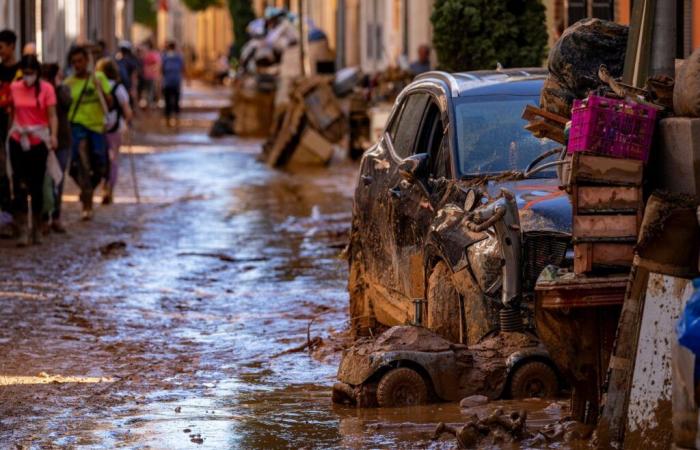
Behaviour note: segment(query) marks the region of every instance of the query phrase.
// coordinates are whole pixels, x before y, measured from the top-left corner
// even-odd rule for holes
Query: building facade
[[[42,61],[63,63],[69,47],[76,43],[104,41],[110,51],[114,50],[118,39],[130,37],[133,14],[133,0],[0,0],[0,29],[10,28],[18,34],[18,53],[25,44],[32,42],[36,44],[38,55]]]

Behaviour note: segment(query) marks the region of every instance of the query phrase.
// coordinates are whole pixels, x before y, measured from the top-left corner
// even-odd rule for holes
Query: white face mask
[[[33,86],[37,79],[37,75],[25,75],[24,74],[23,79],[26,85],[31,86]]]

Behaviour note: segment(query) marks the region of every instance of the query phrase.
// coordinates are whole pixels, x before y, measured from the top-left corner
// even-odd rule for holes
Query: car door
[[[391,224],[395,249],[393,266],[397,283],[397,290],[409,301],[423,296],[424,284],[424,266],[423,249],[437,206],[439,194],[435,188],[437,182],[451,177],[449,142],[446,131],[447,116],[441,109],[436,97],[431,95],[416,134],[416,142],[412,156],[422,158],[427,155],[426,170],[411,183],[401,179],[400,174],[396,193],[392,196],[393,202]]]
[[[376,147],[367,153],[363,161],[360,194],[356,196],[356,215],[362,218],[357,225],[364,229],[356,230],[363,235],[363,252],[368,274],[378,286],[375,291],[385,298],[375,300],[375,312],[384,316],[389,315],[391,323],[403,323],[402,313],[395,313],[397,308],[395,292],[400,285],[395,266],[395,234],[390,222],[395,202],[396,188],[400,181],[398,167],[405,158],[413,155],[418,132],[429,97],[425,92],[409,93],[401,97],[389,121],[386,131]],[[388,301],[391,305],[382,305],[381,300]],[[382,312],[383,306],[387,306],[386,312]]]

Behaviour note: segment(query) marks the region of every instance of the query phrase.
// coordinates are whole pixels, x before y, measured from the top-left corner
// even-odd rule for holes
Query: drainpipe
[[[650,72],[650,76],[654,76],[665,75],[671,77],[675,77],[676,35],[677,24],[676,19],[676,6],[677,2],[674,0],[658,0],[656,3],[656,13],[654,17],[654,26],[652,46]]]

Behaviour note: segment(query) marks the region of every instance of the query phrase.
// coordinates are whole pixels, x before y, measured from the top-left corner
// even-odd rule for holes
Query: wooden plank
[[[526,125],[525,129],[531,132],[536,138],[548,138],[560,144],[566,144],[566,139],[564,130],[558,127],[542,121],[534,121]]]
[[[595,183],[620,186],[641,186],[643,175],[643,162],[637,160],[617,158],[579,153],[575,153],[573,158],[572,167],[572,183],[581,184],[581,182]]]
[[[527,105],[522,115],[522,118],[529,121],[535,121],[541,118],[554,122],[554,124],[558,124],[563,131],[566,124],[569,120],[568,118],[561,116],[540,108],[538,108],[533,105]]]
[[[574,246],[574,272],[577,274],[584,274],[592,271],[593,267],[592,260],[593,262],[593,251],[592,244],[589,243],[585,244],[578,244]]]
[[[642,198],[641,189],[636,187],[630,187],[616,186],[612,187],[604,186],[583,186],[577,185],[574,189],[573,197],[574,209],[574,214],[592,214],[598,212],[627,210],[637,212],[642,208]]]
[[[579,215],[574,216],[573,227],[573,238],[631,238],[637,236],[639,219],[636,215]]]
[[[538,283],[535,288],[539,306],[548,309],[577,308],[584,308],[604,306],[622,305],[628,280],[624,277],[612,277],[608,278],[579,276],[575,278],[550,282]]]
[[[596,268],[607,267],[630,267],[634,257],[634,243],[629,243],[589,242],[591,243],[574,244],[574,272],[578,274],[590,272]]]
[[[614,442],[618,447],[623,438],[625,427],[625,420],[637,348],[642,314],[649,277],[649,271],[634,263],[630,275],[630,281],[626,291],[621,316],[618,327],[616,342],[611,358],[616,363],[610,366],[608,372],[609,385],[603,409],[597,430],[599,449],[609,449]]]

